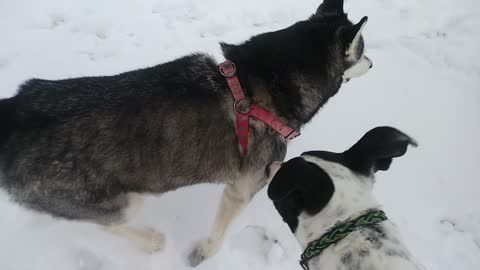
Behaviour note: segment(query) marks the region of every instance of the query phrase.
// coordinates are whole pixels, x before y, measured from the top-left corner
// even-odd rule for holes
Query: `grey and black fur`
[[[267,182],[266,168],[272,161],[284,159],[288,141],[257,120],[250,120],[251,130],[247,157],[241,158],[237,141],[232,98],[225,79],[218,71],[217,64],[209,55],[193,54],[161,65],[106,77],[86,77],[53,81],[34,78],[23,84],[15,96],[0,101],[0,187],[7,191],[13,200],[28,208],[62,218],[94,222],[117,234],[125,236],[149,251],[161,249],[163,238],[149,230],[139,230],[121,227],[141,201],[141,194],[159,194],[182,187],[202,183],[227,183],[210,238],[199,243],[190,256],[190,264],[195,265],[216,252],[221,245],[226,229],[236,215]],[[372,64],[363,54],[364,45],[360,30],[366,24],[366,17],[357,25],[351,24],[343,10],[343,0],[326,0],[314,15],[283,30],[258,35],[239,45],[221,44],[225,57],[236,64],[239,77],[248,97],[296,129],[309,122],[318,111],[339,89],[343,81],[366,73]]]
[[[380,210],[380,205],[373,196],[374,174],[379,170],[388,170],[394,158],[404,156],[409,145],[417,146],[416,142],[405,134],[391,127],[378,127],[370,131],[348,150],[342,153],[335,153],[323,151],[314,151],[303,153],[301,157],[296,157],[280,165],[271,166],[271,173],[275,175],[268,189],[268,193],[280,215],[290,228],[303,248],[319,238],[332,228],[362,215],[372,210]],[[336,243],[323,250],[321,254],[309,261],[309,269],[314,270],[332,269],[343,270],[412,270],[421,269],[403,243],[395,225],[391,221],[387,220],[377,224],[361,227]]]

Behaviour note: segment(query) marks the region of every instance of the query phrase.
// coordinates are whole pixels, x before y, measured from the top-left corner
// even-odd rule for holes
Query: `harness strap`
[[[233,97],[234,101],[233,109],[236,114],[236,126],[237,138],[241,151],[241,157],[246,157],[248,150],[249,126],[249,120],[250,116],[262,121],[285,138],[290,140],[300,135],[300,133],[287,125],[277,118],[266,109],[254,104],[247,98],[238,78],[236,74],[236,67],[234,63],[228,60],[219,65],[219,70],[222,76],[226,78],[228,85]]]

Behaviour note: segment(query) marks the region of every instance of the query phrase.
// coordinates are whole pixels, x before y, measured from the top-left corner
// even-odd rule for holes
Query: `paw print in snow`
[[[265,228],[257,226],[248,226],[237,234],[233,236],[230,245],[232,252],[243,258],[247,265],[260,265],[264,266],[281,260],[287,255],[284,249],[277,240],[268,236]]]
[[[50,29],[53,29],[58,27],[67,23],[68,21],[65,15],[59,14],[55,14],[50,16]]]

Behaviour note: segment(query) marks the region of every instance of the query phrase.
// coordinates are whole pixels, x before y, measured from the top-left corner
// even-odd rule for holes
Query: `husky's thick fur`
[[[211,234],[208,239],[199,243],[190,256],[191,265],[195,265],[216,252],[221,245],[226,229],[236,215],[267,182],[266,168],[272,161],[285,159],[287,141],[264,124],[250,119],[251,131],[247,156],[241,159],[235,129],[235,114],[232,108],[233,100],[226,81],[218,71],[217,64],[209,55],[193,54],[165,64],[106,77],[87,77],[54,81],[37,79],[29,80],[21,86],[16,96],[0,101],[0,186],[8,192],[13,200],[28,208],[62,218],[94,222],[117,234],[124,235],[147,250],[161,249],[162,237],[150,230],[137,230],[119,227],[140,204],[142,194],[159,194],[186,186],[201,183],[227,183]],[[369,59],[363,55],[364,45],[361,30],[366,22],[366,18],[356,25],[352,24],[344,13],[342,0],[325,0],[314,15],[285,29],[256,36],[240,45],[221,44],[225,57],[236,64],[240,81],[250,99],[264,107],[294,128],[299,129],[315,115],[323,104],[338,91],[343,81],[366,73],[372,65]]]
[[[295,235],[300,244],[304,248],[336,226],[347,221],[353,220],[372,210],[380,210],[380,204],[373,198],[374,173],[379,170],[387,170],[391,164],[393,158],[403,156],[409,145],[417,145],[415,141],[403,133],[393,128],[387,127],[379,127],[370,131],[356,144],[344,153],[334,153],[322,151],[308,152],[281,165],[278,171],[278,164],[271,173],[277,171],[269,187],[268,193],[279,213]],[[400,236],[394,224],[387,220],[377,224],[361,227],[336,243],[328,247],[317,256],[311,259],[309,263],[309,269],[367,270],[376,269],[405,270],[422,269],[416,263],[406,247],[402,244]]]

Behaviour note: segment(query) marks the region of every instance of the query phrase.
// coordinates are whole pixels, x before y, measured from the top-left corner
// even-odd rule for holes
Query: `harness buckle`
[[[301,133],[297,131],[293,130],[292,131],[291,133],[286,136],[286,139],[291,140],[292,140],[297,137],[301,135]]]

